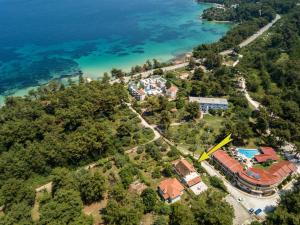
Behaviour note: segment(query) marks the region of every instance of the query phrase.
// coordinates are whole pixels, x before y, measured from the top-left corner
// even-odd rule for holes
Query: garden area
[[[225,120],[226,119],[220,116],[204,115],[203,119],[198,122],[189,122],[176,126],[171,126],[167,133],[167,137],[175,143],[179,149],[182,148],[193,152],[199,155],[210,147],[215,144],[216,138],[220,133],[221,128]]]

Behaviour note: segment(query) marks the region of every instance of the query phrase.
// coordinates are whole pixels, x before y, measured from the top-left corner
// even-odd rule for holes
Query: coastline
[[[109,72],[113,68],[117,68],[121,69],[126,72],[130,72],[130,67],[137,65],[142,65],[139,63],[135,63],[134,60],[129,60],[128,64],[123,62],[121,57],[120,65],[116,67],[112,67],[108,70],[103,71],[103,67],[108,68],[112,63],[109,58],[107,62],[105,60],[101,61],[101,64],[95,63],[93,60],[95,59],[88,59],[87,65],[84,69],[88,68],[88,72],[83,70],[83,76],[87,78],[91,78],[94,80],[100,79],[105,71]],[[197,45],[201,44],[201,38],[196,40],[192,40],[192,45],[185,50],[183,45],[181,51],[178,47],[179,53],[174,52],[170,47],[173,44],[173,46],[182,46],[175,42],[169,45],[168,48],[164,49],[165,53],[155,54],[155,51],[149,53],[146,51],[146,56],[142,56],[150,60],[154,58],[158,59],[161,62],[175,62],[182,61],[186,54],[189,54]],[[15,90],[11,89],[7,91],[7,94],[0,95],[0,106],[3,106],[5,97],[10,96],[17,96],[21,97],[26,95],[29,90],[38,88],[43,85],[45,85],[54,80],[61,82],[66,82],[69,77],[74,80],[78,79],[79,75],[73,75],[65,76],[61,76],[57,78],[53,78],[49,81],[45,81],[37,82],[39,84],[33,84],[33,86],[21,88],[20,89],[16,88]],[[227,31],[231,29],[231,27],[224,27],[224,32],[221,36],[217,27],[215,32],[213,25],[201,28],[198,24],[199,29],[204,29],[203,33],[207,31],[208,35],[204,34],[202,43],[213,43],[217,41],[224,36]],[[203,21],[199,18],[195,18],[199,24],[207,23],[210,25],[211,21]],[[210,39],[210,32],[215,33]],[[212,4],[206,3],[202,3],[205,5],[210,5]],[[92,65],[89,68],[89,62]],[[145,59],[141,64],[145,63]],[[81,69],[82,65],[79,63]],[[106,64],[109,66],[102,66]],[[222,24],[220,21],[219,24]],[[88,58],[89,56],[85,57]],[[224,24],[228,23],[223,23]]]

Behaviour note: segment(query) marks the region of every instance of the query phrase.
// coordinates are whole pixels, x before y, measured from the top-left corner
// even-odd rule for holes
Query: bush
[[[227,192],[228,192],[226,187],[221,179],[215,176],[211,176],[209,179],[212,186],[219,189],[224,191]]]
[[[157,179],[161,177],[161,172],[159,167],[155,168],[155,169],[152,173],[152,178]]]
[[[105,165],[105,169],[108,170],[110,170],[112,167],[112,163],[111,162],[107,162]]]
[[[137,154],[142,154],[144,151],[144,146],[139,146],[137,149]]]
[[[168,164],[167,163],[164,167],[163,171],[163,175],[167,177],[172,177],[173,173],[173,169],[172,165]]]
[[[156,205],[155,209],[155,213],[157,214],[164,215],[170,215],[171,211],[170,206],[163,203],[164,202],[160,202]]]
[[[128,165],[119,172],[119,175],[123,184],[125,188],[129,188],[128,187],[134,180],[134,176],[138,175],[139,171],[137,168],[131,165]]]
[[[145,208],[144,208],[146,213],[148,213],[154,210],[155,206],[157,202],[157,194],[153,189],[149,188],[148,188],[144,190],[141,195]]]
[[[125,166],[125,165],[128,161],[128,157],[124,155],[118,154],[114,157],[114,161],[117,168],[121,168]]]
[[[180,152],[178,151],[176,147],[172,146],[171,149],[167,154],[168,156],[173,158],[174,157],[175,158],[180,156]]]

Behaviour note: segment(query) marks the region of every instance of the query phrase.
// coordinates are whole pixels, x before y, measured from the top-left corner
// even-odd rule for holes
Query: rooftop
[[[253,158],[255,158],[257,162],[261,163],[265,162],[269,160],[278,161],[279,159],[279,157],[277,155],[275,150],[271,147],[261,147],[260,150],[262,153],[263,154],[257,155]]]
[[[226,152],[222,150],[218,150],[212,155],[220,162],[233,173],[236,173],[240,171],[243,171],[243,168],[241,164],[236,160],[229,156]]]
[[[201,182],[201,180],[200,176],[196,176],[196,177],[192,179],[187,181],[188,186],[190,187]]]
[[[261,150],[263,154],[272,155],[276,155],[277,157],[276,152],[272,147],[260,147],[260,151]]]
[[[170,178],[165,180],[164,180],[159,184],[159,188],[163,194],[163,198],[166,199],[172,198],[172,199],[177,197],[181,195],[181,193],[184,189],[184,188],[176,178]]]
[[[177,92],[178,90],[179,89],[175,86],[171,86],[168,90],[170,92]]]
[[[255,155],[254,157],[258,163],[262,163],[267,161],[270,160],[275,161],[279,160],[279,157],[277,155],[261,154],[259,155]]]
[[[251,168],[244,170],[241,164],[237,161],[231,157],[223,150],[217,150],[213,155],[220,163],[233,173],[238,173],[241,178],[246,181],[253,184],[258,185],[274,185],[280,182],[286,178],[290,174],[297,171],[297,167],[291,162],[284,160],[274,164],[268,169],[255,168]],[[262,154],[257,157],[277,157],[277,156],[273,148],[275,155],[268,155]],[[264,152],[272,153],[272,148],[264,148]]]
[[[250,168],[246,171],[242,171],[239,173],[240,177],[249,182],[253,184],[264,185],[273,185],[279,182],[281,182],[280,181],[279,177],[276,176],[271,174],[266,170],[264,170],[260,168]]]
[[[295,172],[297,171],[297,167],[292,163],[288,161],[282,161],[272,165],[268,170],[268,172],[274,175],[278,176],[282,179],[283,179],[289,175],[290,173]]]
[[[180,159],[182,160],[176,160],[173,164],[176,170],[181,176],[185,176],[191,173],[196,171],[194,167],[185,159]]]
[[[227,99],[223,98],[212,98],[198,97],[194,97],[190,96],[189,99],[190,102],[197,102],[201,104],[223,104],[228,105],[228,103]]]

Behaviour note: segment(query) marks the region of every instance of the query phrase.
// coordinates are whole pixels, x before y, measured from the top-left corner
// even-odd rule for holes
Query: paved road
[[[257,32],[253,35],[249,37],[249,38],[245,40],[241,43],[239,45],[240,48],[244,47],[248,45],[254,41],[259,37],[265,32],[271,28],[280,18],[281,20],[281,17],[278,13],[275,18],[268,24],[262,28]]]
[[[189,63],[187,62],[183,63],[182,63],[165,67],[161,68],[164,72],[168,71],[172,71],[178,69],[186,67]],[[133,75],[133,77],[137,77],[142,76],[140,77],[145,78],[151,75],[152,75],[155,70],[154,68],[153,70],[151,70],[140,73]],[[132,77],[131,76],[127,76],[125,77],[124,78],[124,82],[127,83],[129,82]],[[120,82],[120,80],[119,79],[115,79],[110,82],[111,84]]]
[[[279,14],[277,14],[273,21],[272,21],[268,24],[262,28],[254,34],[239,44],[240,49],[241,48],[244,47],[248,45],[254,41],[259,37],[265,32],[271,28],[281,17]],[[233,52],[233,50],[231,49],[226,50],[219,53],[222,55],[227,55]]]

